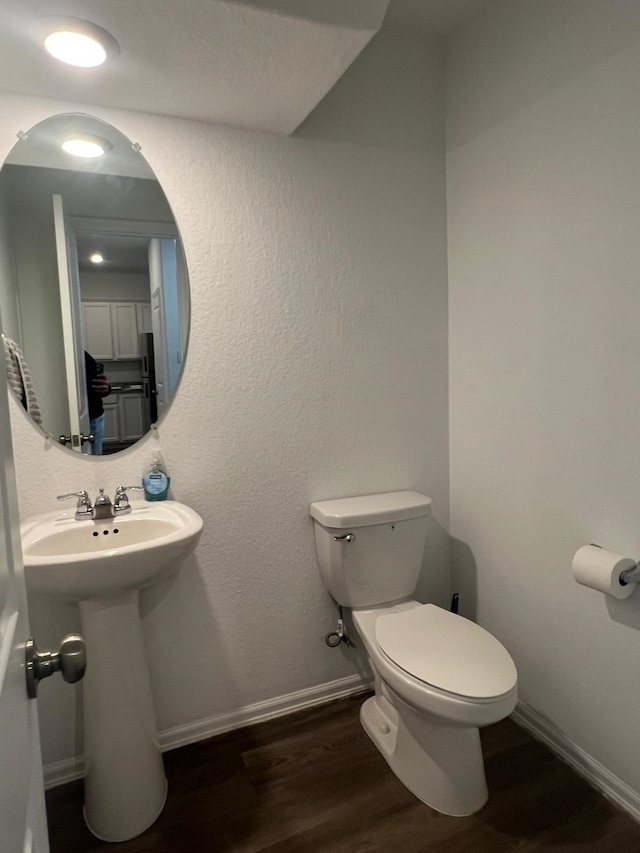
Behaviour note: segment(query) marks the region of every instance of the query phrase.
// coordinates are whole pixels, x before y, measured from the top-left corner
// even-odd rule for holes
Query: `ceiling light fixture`
[[[88,159],[95,159],[104,155],[106,151],[110,150],[111,146],[107,141],[95,136],[87,134],[78,134],[64,140],[61,144],[62,149],[67,153],[76,157]]]
[[[90,255],[89,259],[92,263],[96,264],[100,264],[104,262],[104,257],[98,252],[96,252],[91,255]]]
[[[93,68],[102,64],[107,60],[119,54],[119,48],[117,42],[106,30],[90,22],[70,17],[52,17],[39,20],[34,27],[34,33],[53,57],[64,63],[84,68]]]

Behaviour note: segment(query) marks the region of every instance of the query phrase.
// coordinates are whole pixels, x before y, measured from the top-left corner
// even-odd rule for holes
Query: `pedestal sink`
[[[203,523],[201,517],[189,507],[174,501],[134,504],[130,514],[102,520],[76,521],[71,513],[56,511],[30,517],[20,526],[27,588],[34,596],[79,602],[82,630],[87,646],[87,671],[83,684],[85,743],[85,821],[94,835],[106,841],[125,841],[143,832],[161,813],[166,796],[166,782],[160,750],[138,607],[138,589],[151,585],[169,572],[176,572],[200,539]]]

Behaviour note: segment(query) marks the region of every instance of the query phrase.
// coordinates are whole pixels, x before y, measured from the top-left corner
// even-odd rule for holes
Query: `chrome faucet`
[[[77,499],[75,519],[80,521],[87,520],[103,520],[130,513],[132,510],[127,492],[137,490],[143,491],[141,486],[118,486],[115,493],[115,499],[113,504],[108,496],[104,493],[104,489],[99,489],[99,494],[93,506],[86,490],[57,496],[57,500]]]

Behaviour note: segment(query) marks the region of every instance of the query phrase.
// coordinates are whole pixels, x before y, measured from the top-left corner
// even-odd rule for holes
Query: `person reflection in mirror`
[[[111,386],[103,370],[103,365],[97,362],[89,353],[85,351],[85,365],[90,426],[90,432],[95,437],[91,447],[91,455],[102,455],[105,417],[102,399],[111,393]]]

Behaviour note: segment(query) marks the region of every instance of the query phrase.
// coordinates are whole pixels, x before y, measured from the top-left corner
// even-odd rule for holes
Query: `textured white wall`
[[[640,7],[637,3],[594,0],[500,0],[453,40],[448,58],[448,222],[450,287],[451,519],[454,582],[461,590],[463,605],[506,644],[519,666],[521,699],[552,722],[567,737],[636,790],[640,790],[640,747],[634,735],[640,691],[634,663],[640,649],[640,591],[621,603],[573,583],[570,559],[579,545],[591,542],[640,557],[640,342],[639,229],[640,117],[636,82],[640,73]]]
[[[445,602],[448,593],[446,528],[448,523],[445,206],[441,55],[435,45],[387,34],[376,38],[294,138],[283,138],[134,113],[92,109],[139,144],[167,193],[183,236],[192,289],[192,329],[182,386],[159,434],[175,497],[197,508],[206,521],[202,543],[173,586],[146,593],[142,607],[160,728],[164,729],[355,673],[353,659],[324,645],[323,636],[335,623],[335,612],[318,578],[308,503],[314,499],[412,487],[434,498],[434,517],[420,593]],[[116,484],[136,481],[149,457],[153,440],[109,460],[78,459],[49,446],[14,407],[13,426],[22,515],[55,507],[55,494],[79,488],[114,490]],[[39,691],[44,753],[47,762],[72,755],[77,748],[79,705],[75,689],[51,682]],[[0,156],[7,155],[17,131],[75,105],[1,95]],[[78,623],[75,608],[30,605],[39,644],[44,648]]]

